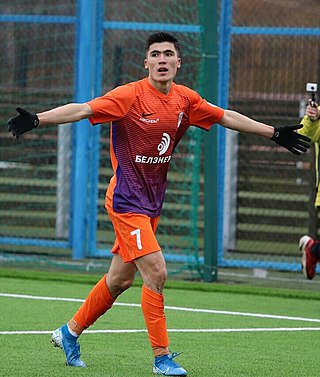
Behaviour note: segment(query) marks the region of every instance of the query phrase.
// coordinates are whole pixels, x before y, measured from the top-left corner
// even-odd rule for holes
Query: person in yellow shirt
[[[319,178],[320,161],[319,160],[320,156],[319,152],[320,138],[320,107],[316,102],[313,107],[310,99],[305,114],[301,122],[303,126],[298,132],[303,135],[308,136],[315,147],[315,158],[316,180],[316,188],[315,207],[320,211],[320,201]],[[316,270],[317,262],[320,261],[320,242],[307,235],[304,236],[299,239],[299,248],[302,254],[302,269],[305,276],[310,280],[314,278],[316,274]]]

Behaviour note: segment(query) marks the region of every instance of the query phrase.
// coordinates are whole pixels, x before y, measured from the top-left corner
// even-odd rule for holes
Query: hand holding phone
[[[310,82],[306,84],[306,91],[309,93],[311,93],[311,97],[310,106],[315,107],[316,107],[316,102],[317,84],[315,83],[310,83]]]

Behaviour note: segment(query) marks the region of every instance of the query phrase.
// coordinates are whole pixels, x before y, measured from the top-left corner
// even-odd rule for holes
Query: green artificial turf
[[[188,370],[188,376],[207,377],[215,376],[272,377],[310,377],[319,375],[319,369],[316,362],[320,345],[319,322],[306,320],[319,318],[319,298],[315,291],[313,296],[307,292],[292,292],[292,296],[288,290],[243,288],[233,286],[170,281],[165,292],[166,314],[171,350],[183,353],[175,360]],[[103,333],[85,333],[80,338],[82,357],[89,367],[85,369],[66,367],[63,352],[50,344],[50,333],[69,319],[82,302],[59,301],[59,298],[84,299],[99,276],[68,275],[22,272],[2,270],[0,276],[0,293],[46,297],[47,301],[29,298],[0,296],[0,328],[1,376],[74,376],[133,377],[152,376],[152,356],[139,303],[141,290],[139,281],[118,299],[119,304],[136,304],[132,306],[116,305],[96,322],[89,330],[139,330],[143,332]],[[48,331],[44,334],[3,334],[7,331]],[[280,316],[279,318],[270,318],[265,315]],[[297,330],[310,327],[310,331]],[[253,329],[265,329],[260,332]]]

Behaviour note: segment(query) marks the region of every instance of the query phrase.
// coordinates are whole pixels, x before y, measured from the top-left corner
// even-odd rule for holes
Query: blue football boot
[[[187,376],[187,371],[174,361],[172,359],[179,355],[178,353],[172,353],[172,354],[155,357],[155,359],[153,369],[153,373],[157,375],[172,376]]]
[[[62,349],[65,354],[66,358],[66,364],[70,366],[79,367],[86,367],[86,365],[80,358],[80,346],[78,342],[77,343],[77,338],[70,334],[67,325],[63,325],[62,327],[55,330],[52,335],[51,342],[54,346]]]

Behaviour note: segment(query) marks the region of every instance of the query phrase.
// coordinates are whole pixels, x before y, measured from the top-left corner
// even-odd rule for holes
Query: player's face
[[[178,55],[173,43],[169,42],[163,42],[159,43],[155,43],[151,45],[144,61],[145,68],[149,70],[149,77],[152,81],[157,82],[165,82],[172,81],[176,75],[178,69],[181,65],[181,60]]]

